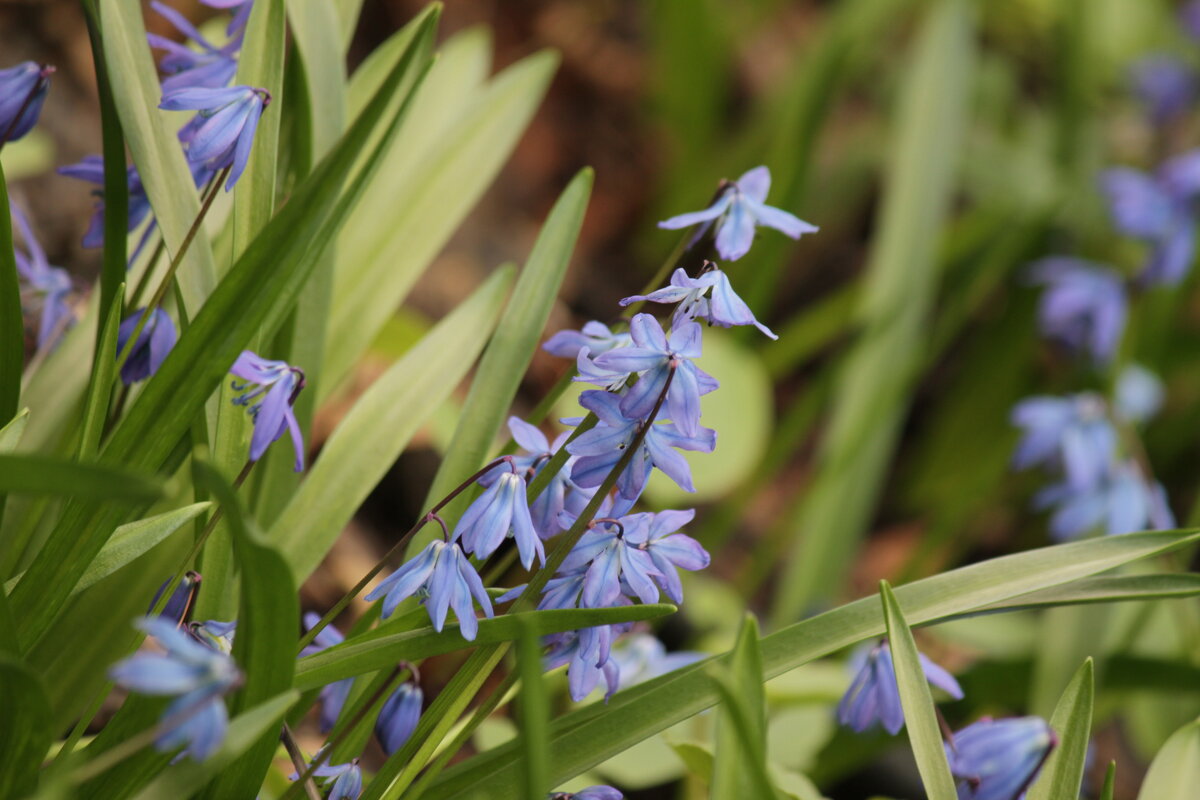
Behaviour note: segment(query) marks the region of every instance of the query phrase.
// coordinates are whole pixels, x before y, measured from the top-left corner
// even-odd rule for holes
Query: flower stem
[[[298,775],[306,770],[308,760],[305,756],[297,743],[289,725],[285,721],[282,726],[280,738],[291,759]],[[311,777],[301,782],[310,800],[321,800],[321,795]]]

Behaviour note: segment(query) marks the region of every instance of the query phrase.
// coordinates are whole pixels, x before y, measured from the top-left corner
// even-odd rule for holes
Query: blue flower
[[[390,756],[399,750],[408,740],[417,726],[422,709],[423,695],[421,688],[415,684],[407,681],[395,690],[385,702],[380,711],[375,724],[375,733],[385,753]]]
[[[579,403],[597,415],[599,423],[566,445],[568,452],[579,457],[571,472],[571,480],[582,489],[598,487],[620,459],[625,450],[632,442],[643,422],[629,419],[621,412],[619,396],[604,391],[591,390],[581,393]],[[710,429],[700,428],[696,436],[686,436],[671,423],[651,424],[642,442],[641,453],[635,454],[626,470],[619,477],[616,485],[621,496],[629,500],[637,499],[645,487],[651,467],[656,467],[687,491],[695,491],[687,461],[672,448],[711,453],[715,447],[716,433]]]
[[[233,641],[237,627],[237,621],[225,622],[214,620],[209,620],[202,623],[195,622],[191,623],[190,630],[193,636],[202,643],[213,649],[228,655],[232,653]]]
[[[1038,716],[995,720],[984,718],[954,734],[952,742],[945,745],[951,771],[957,782],[959,800],[1016,800],[1033,782],[1052,749],[1057,745],[1057,737],[1048,724]]]
[[[171,622],[176,625],[186,624],[189,620],[194,598],[202,577],[194,571],[189,571],[183,576],[158,616]],[[169,578],[160,585],[147,610],[148,615],[157,604],[171,579]]]
[[[214,173],[229,166],[231,170],[226,185],[226,190],[230,190],[242,174],[248,161],[258,122],[271,97],[265,89],[242,86],[228,88],[185,88],[164,95],[158,108],[175,111],[194,110],[200,113],[180,131],[179,138],[188,146],[187,153],[189,161],[203,165]]]
[[[515,539],[523,566],[530,569],[535,557],[544,564],[545,556],[541,540],[534,528],[527,501],[525,484],[513,465],[511,470],[501,463],[498,468],[503,470],[467,509],[459,520],[451,538],[462,542],[463,549],[481,559],[489,557],[510,534]]]
[[[565,443],[567,434],[560,434],[552,445],[539,429],[513,415],[508,421],[508,427],[516,443],[524,450],[525,454],[513,457],[513,466],[530,480],[539,475],[551,458]],[[543,540],[560,532],[558,516],[564,508],[566,494],[571,485],[569,477],[574,458],[567,459],[529,508],[530,515],[534,529]],[[492,470],[479,479],[480,485],[489,486],[503,474],[500,470]]]
[[[169,315],[162,308],[156,308],[151,314],[120,370],[121,379],[127,386],[145,379],[155,373],[175,344],[177,336],[174,324]],[[144,315],[145,309],[138,309],[120,324],[118,331],[116,353],[120,355]]]
[[[1124,285],[1119,275],[1110,269],[1081,259],[1061,257],[1042,259],[1034,265],[1031,274],[1033,281],[1047,287],[1041,298],[1039,320],[1044,333],[1076,351],[1088,352],[1097,363],[1107,363],[1115,354],[1123,333],[1127,314],[1127,301]]]
[[[92,217],[82,243],[84,247],[98,247],[103,245],[105,202],[102,188],[104,183],[104,164],[101,156],[89,155],[76,164],[60,167],[57,171],[62,175],[86,181],[100,187],[94,193],[97,197]],[[151,211],[150,202],[135,166],[129,165],[126,172],[126,179],[128,191],[128,231],[132,232],[144,221]],[[133,258],[138,254],[135,250]],[[147,233],[153,228],[153,223]]]
[[[1165,491],[1159,483],[1148,481],[1134,462],[1114,464],[1094,485],[1080,486],[1064,483],[1048,487],[1035,496],[1034,505],[1040,509],[1055,508],[1050,523],[1050,532],[1057,539],[1072,539],[1102,526],[1107,534],[1116,535],[1149,529],[1169,529],[1175,527],[1175,521],[1168,505]]]
[[[30,60],[13,67],[0,70],[0,146],[7,142],[15,141],[27,134],[37,121],[49,86],[49,77],[55,70],[54,66],[40,65]]]
[[[232,17],[227,27],[226,35],[233,37],[239,44],[249,17],[253,4],[253,0],[200,0],[203,5],[232,12]]]
[[[646,633],[634,633],[624,638],[612,649],[610,657],[618,666],[621,688],[626,688],[668,673],[694,663],[706,657],[705,653],[694,651],[679,651],[668,653],[662,642],[653,635]]]
[[[179,12],[155,0],[150,6],[178,31],[193,41],[200,49],[196,50],[157,34],[149,33],[147,38],[151,47],[168,52],[159,63],[159,67],[168,77],[162,81],[163,92],[168,94],[185,88],[224,88],[237,72],[237,62],[234,56],[241,43],[237,38],[219,49],[212,44]]]
[[[625,526],[625,539],[629,545],[648,554],[655,569],[655,580],[674,603],[681,603],[683,598],[682,586],[677,569],[695,571],[707,568],[710,562],[710,555],[694,538],[677,532],[694,518],[695,510],[669,510],[657,513],[640,513],[621,518]]]
[[[1152,371],[1138,364],[1128,364],[1118,376],[1114,394],[1114,410],[1119,419],[1137,424],[1144,423],[1157,414],[1163,403],[1165,392],[1162,382]]]
[[[620,373],[639,373],[639,380],[627,390],[620,403],[620,410],[627,418],[644,420],[651,414],[673,370],[674,376],[667,391],[666,406],[670,418],[685,436],[695,436],[699,433],[700,396],[718,388],[717,381],[694,364],[693,360],[701,355],[701,328],[696,322],[685,322],[674,329],[668,338],[657,320],[649,314],[636,314],[631,321],[630,328],[634,346],[611,350],[595,358],[595,364],[602,369]]]
[[[1011,417],[1013,424],[1025,430],[1014,456],[1014,467],[1021,469],[1040,464],[1063,467],[1069,485],[1082,488],[1096,485],[1106,473],[1114,457],[1116,446],[1116,433],[1107,417],[1103,399],[1091,392],[1065,397],[1039,396],[1025,399],[1014,407]]]
[[[295,455],[294,471],[301,472],[304,467],[304,447],[303,438],[293,408],[296,397],[305,384],[303,371],[282,361],[265,359],[246,349],[239,356],[229,370],[245,383],[235,381],[231,384],[235,391],[243,391],[252,384],[257,387],[233,400],[235,405],[248,405],[254,421],[249,457],[251,461],[259,461],[269,445],[280,438],[285,430],[290,431]],[[251,401],[260,396],[261,400],[251,406]]]
[[[1200,39],[1200,0],[1190,0],[1190,2],[1185,3],[1180,10],[1180,21],[1186,33],[1195,39]]]
[[[401,601],[417,593],[421,596],[436,631],[441,631],[449,608],[453,608],[459,620],[460,630],[465,640],[473,641],[477,635],[478,624],[472,603],[472,597],[490,619],[493,615],[492,604],[479,576],[457,544],[434,540],[420,553],[383,581],[365,597],[368,602],[386,595],[382,611],[382,617],[389,617]]]
[[[619,665],[609,657],[612,641],[624,627],[607,625],[550,635],[543,640],[550,647],[543,660],[543,668],[548,671],[567,664],[569,693],[576,702],[582,701],[597,687],[601,679],[605,680],[606,688],[605,700],[620,687]]]
[[[619,304],[624,307],[636,302],[678,303],[672,322],[672,328],[678,328],[687,321],[701,319],[706,320],[711,324],[726,328],[734,326],[752,325],[772,339],[779,339],[770,329],[758,322],[746,303],[735,293],[726,274],[710,262],[706,262],[711,268],[705,270],[696,278],[689,277],[684,269],[678,267],[672,275],[669,286],[646,295],[637,295],[623,298]]]
[[[584,347],[594,355],[598,355],[614,348],[630,345],[631,339],[629,333],[614,333],[605,324],[595,321],[590,321],[582,326],[581,331],[569,330],[558,331],[543,344],[544,350],[554,355],[569,358],[576,358]]]
[[[746,172],[734,182],[730,182],[710,207],[702,211],[679,215],[657,224],[662,229],[679,229],[705,222],[697,235],[701,235],[715,219],[717,227],[716,248],[722,259],[732,261],[739,259],[749,251],[757,225],[773,228],[796,240],[803,234],[816,232],[818,228],[780,209],[765,205],[765,201],[770,185],[770,171],[763,165]]]
[[[547,795],[547,800],[623,800],[624,795],[613,787],[605,785],[593,785],[574,793],[566,792],[553,792]]]
[[[326,800],[356,800],[362,792],[362,775],[358,758],[348,762],[337,765],[323,765],[314,770],[313,775],[319,778],[323,778],[325,786],[330,788]],[[292,780],[296,779],[299,775],[293,773]]]
[[[659,572],[647,552],[626,540],[623,523],[597,520],[583,535],[561,565],[562,572],[569,573],[585,569],[581,586],[580,605],[586,608],[613,607],[625,594],[626,589],[646,604],[658,601],[659,590],[652,577]]]
[[[897,734],[905,722],[889,644],[884,640],[868,650],[859,650],[849,664],[856,675],[838,706],[838,718],[841,723],[860,733],[878,724],[893,735]],[[957,699],[964,697],[960,686],[951,674],[930,660],[923,654],[919,654],[921,666],[927,681]]]
[[[1153,122],[1160,126],[1189,109],[1196,97],[1197,86],[1196,75],[1186,63],[1176,57],[1165,54],[1156,54],[1141,58],[1132,65],[1130,76],[1134,91],[1146,108]]]
[[[348,678],[326,685],[320,693],[321,711],[319,721],[321,733],[326,733],[333,729],[354,684],[354,678]],[[304,648],[300,653],[301,657],[312,655],[334,646],[344,641],[344,637],[333,625],[328,625],[319,631],[312,643]],[[306,631],[311,629],[322,619],[317,613],[307,612],[303,619]]]
[[[72,290],[71,279],[65,270],[50,265],[44,251],[36,239],[25,216],[16,204],[10,204],[11,216],[17,232],[24,243],[25,253],[19,248],[14,248],[14,255],[19,276],[29,288],[22,292],[22,299],[33,298],[40,300],[41,312],[37,339],[39,348],[47,348],[54,344],[58,338],[74,321],[74,315],[67,299]]]
[[[196,760],[203,760],[213,753],[224,739],[229,719],[221,696],[240,682],[240,673],[232,659],[226,654],[205,646],[177,628],[174,623],[160,617],[138,619],[136,626],[157,639],[166,648],[166,653],[138,653],[114,665],[109,672],[109,677],[123,688],[144,694],[177,697],[167,707],[161,719],[176,722],[157,740],[158,749],[165,751],[181,745],[187,745],[186,753]]]

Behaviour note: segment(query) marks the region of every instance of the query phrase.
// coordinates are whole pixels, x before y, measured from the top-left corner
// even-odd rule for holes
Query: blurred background
[[[1198,119],[1190,105],[1163,123],[1133,77],[1140,59],[1165,56],[1200,69],[1200,46],[1167,0],[1019,0],[977,4],[976,53],[944,80],[968,79],[966,127],[933,167],[954,173],[946,196],[888,197],[888,185],[900,183],[897,107],[927,3],[920,0],[781,1],[449,0],[441,28],[447,39],[482,26],[493,40],[495,72],[544,47],[559,51],[562,62],[547,97],[499,177],[315,425],[313,452],[358,391],[499,263],[523,260],[551,203],[579,167],[593,165],[597,181],[573,263],[548,331],[618,318],[617,299],[640,291],[679,239],[654,222],[705,206],[718,181],[765,163],[774,177],[768,201],[822,228],[797,243],[764,229],[749,256],[724,267],[757,316],[782,336],[774,343],[751,331],[713,332],[700,365],[722,378],[722,391],[706,398],[705,424],[721,431],[716,456],[694,459],[698,491],[692,498],[664,483],[650,487],[654,505],[700,509],[691,532],[714,554],[712,568],[687,580],[684,610],[658,634],[670,647],[716,651],[728,645],[745,603],[776,627],[839,601],[872,593],[882,577],[897,584],[971,561],[1050,543],[1045,516],[1029,509],[1041,477],[1009,469],[1016,433],[1007,420],[1011,407],[1026,395],[1109,389],[1112,371],[1087,369],[1040,339],[1026,264],[1053,252],[1088,256],[1133,275],[1145,259],[1144,247],[1114,234],[1094,179],[1100,168],[1121,163],[1144,169],[1196,145]],[[1034,613],[978,618],[917,633],[926,653],[960,675],[968,700],[943,706],[956,727],[984,714],[1049,713],[1066,677],[1052,665],[1063,654],[1106,655],[1098,688],[1093,788],[1110,758],[1119,760],[1118,797],[1133,797],[1148,759],[1174,729],[1200,712],[1199,623],[1195,601],[1171,601],[1160,612],[1126,606],[1098,616],[1062,616],[1052,628]],[[99,116],[87,34],[79,6],[70,0],[0,3],[0,67],[30,58],[58,66],[38,131],[3,152],[5,170],[50,256],[85,292],[99,268],[99,252],[80,247],[93,202],[87,187],[52,170],[100,150]],[[905,741],[838,730],[831,711],[848,680],[841,661],[811,665],[770,683],[772,756],[785,768],[803,772],[834,800],[921,796]],[[1144,432],[1147,451],[1180,524],[1196,522],[1200,410],[1200,318],[1194,276],[1175,290],[1148,296],[1134,309],[1124,359],[1151,364],[1167,384],[1166,409]],[[452,403],[402,457],[305,589],[305,607],[324,608],[342,594],[416,517],[457,414]],[[655,739],[597,770],[638,798],[693,797],[671,743],[687,736],[687,729]],[[350,53],[350,69],[422,8],[419,0],[366,0]],[[552,388],[569,365],[539,352],[512,413],[525,414]],[[900,327],[898,351],[871,345],[882,307],[914,318]],[[169,3],[197,23],[216,13],[194,0]],[[422,670],[429,694],[449,673],[433,665]],[[147,10],[150,31],[175,36],[170,26]],[[480,735],[509,735],[501,719]],[[568,395],[554,416],[571,414]]]

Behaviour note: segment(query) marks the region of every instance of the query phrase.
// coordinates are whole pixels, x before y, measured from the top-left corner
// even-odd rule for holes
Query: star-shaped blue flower
[[[1101,527],[1110,536],[1150,529],[1169,529],[1176,526],[1162,485],[1147,479],[1134,462],[1123,462],[1112,465],[1095,484],[1078,486],[1066,482],[1047,487],[1035,496],[1034,505],[1040,509],[1055,509],[1050,521],[1050,533],[1057,539],[1071,539]]]
[[[860,733],[878,724],[895,736],[905,724],[889,643],[881,641],[866,651],[857,652],[850,665],[855,677],[838,706],[838,718],[841,723]],[[956,699],[962,699],[963,693],[958,683],[950,673],[930,660],[923,654],[918,654],[926,680],[934,686],[942,689]]]
[[[285,430],[290,431],[295,455],[294,470],[300,472],[304,467],[304,448],[303,437],[293,410],[296,395],[304,387],[304,376],[301,370],[282,361],[265,359],[249,350],[244,350],[229,370],[244,383],[233,382],[232,387],[237,391],[247,390],[252,384],[256,387],[233,400],[234,404],[248,406],[254,421],[249,457],[251,461],[259,460],[271,444],[282,436]],[[252,404],[259,397],[263,398]]]
[[[710,562],[710,555],[695,539],[678,531],[694,519],[695,510],[671,510],[655,513],[640,513],[623,517],[622,521],[625,526],[625,540],[631,546],[647,554],[654,566],[654,578],[671,600],[677,604],[683,601],[683,590],[677,569],[696,571],[707,568]]]
[[[441,632],[449,609],[453,608],[459,621],[460,630],[465,640],[472,641],[477,636],[478,623],[472,602],[473,597],[489,619],[493,616],[492,604],[479,576],[457,544],[434,540],[420,553],[383,581],[365,597],[368,602],[385,596],[382,612],[384,618],[389,617],[402,600],[414,595],[421,596],[435,630]]]
[[[1104,399],[1092,392],[1064,397],[1037,396],[1023,400],[1014,407],[1011,417],[1013,424],[1025,430],[1013,458],[1015,468],[1021,469],[1040,464],[1062,467],[1069,483],[1076,487],[1090,487],[1098,483],[1113,462],[1117,441],[1116,432],[1108,418]]]
[[[82,242],[84,247],[98,247],[103,245],[105,202],[103,193],[104,175],[104,164],[101,156],[90,155],[83,158],[79,163],[61,167],[57,170],[59,174],[86,181],[99,187],[94,193],[97,198],[89,225]],[[129,165],[126,171],[126,180],[128,192],[128,231],[132,232],[151,214],[151,207],[142,182],[135,166]]]
[[[27,219],[16,204],[10,204],[11,218],[24,246],[24,253],[20,247],[13,248],[18,274],[28,288],[22,292],[22,299],[40,299],[41,315],[38,330],[38,348],[51,347],[66,329],[73,323],[75,317],[67,300],[72,290],[71,279],[65,270],[50,265],[44,251],[35,237]]]
[[[162,80],[162,87],[165,94],[187,88],[221,88],[226,86],[236,73],[238,64],[235,55],[241,44],[240,39],[234,39],[219,48],[212,44],[181,13],[155,0],[150,6],[177,30],[196,44],[197,50],[154,33],[146,34],[151,47],[163,50],[167,53],[159,63],[160,70],[168,76]]]
[[[594,356],[615,348],[629,345],[632,339],[628,333],[615,333],[602,323],[594,320],[582,325],[581,331],[569,330],[558,331],[543,344],[544,350],[554,355],[567,358],[576,358],[580,350],[585,348]]]
[[[772,339],[778,339],[777,335],[756,319],[746,303],[737,295],[725,273],[708,262],[713,267],[704,271],[696,278],[691,278],[681,267],[675,270],[668,286],[645,295],[630,296],[621,300],[620,305],[624,307],[636,302],[679,303],[672,318],[672,327],[677,328],[691,320],[707,320],[709,324],[725,327],[752,325]]]

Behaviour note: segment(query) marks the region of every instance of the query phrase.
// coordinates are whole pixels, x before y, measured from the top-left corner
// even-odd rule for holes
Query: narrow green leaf
[[[0,168],[0,424],[7,426],[19,410],[22,375],[24,367],[24,319],[21,306],[19,278],[16,265],[7,186],[2,168]]]
[[[445,402],[475,360],[496,320],[512,279],[512,270],[498,270],[471,296],[429,332],[362,395],[331,436],[303,484],[273,525],[268,536],[281,550],[301,580],[314,570],[358,507],[393,464],[421,426]]]
[[[103,318],[102,330],[98,338],[83,411],[82,430],[78,455],[80,461],[90,461],[95,458],[107,418],[116,368],[117,340],[124,302],[125,284],[121,283],[114,289],[110,306]]]
[[[714,771],[712,789],[713,797],[752,797],[761,787],[755,785],[755,773],[766,776],[766,725],[761,656],[757,620],[748,613],[742,623],[732,654],[732,664],[727,676],[732,697],[723,703],[716,730]],[[744,725],[737,723],[733,716],[736,710],[744,719]],[[747,770],[747,762],[753,765]]]
[[[724,780],[718,771],[722,753],[718,751],[714,764],[714,774],[711,798],[734,797],[778,798],[779,794],[775,788],[770,776],[761,743],[754,744],[755,739],[760,739],[765,735],[765,731],[756,730],[757,723],[751,717],[753,713],[746,698],[739,694],[739,681],[719,664],[710,664],[707,671],[717,698],[721,704],[722,714],[722,726],[729,729],[719,743],[735,749],[727,751],[726,758],[737,764],[738,773]],[[727,795],[723,793],[732,785],[747,788],[748,794]],[[736,762],[731,760],[740,756]]]
[[[1200,786],[1200,718],[1182,727],[1169,738],[1152,761],[1138,795],[1138,800],[1195,800],[1196,786]]]
[[[83,464],[54,457],[30,454],[0,454],[0,494],[9,493],[102,499],[130,503],[154,501],[163,497],[163,485],[155,478],[124,469]]]
[[[911,631],[890,585],[885,581],[881,581],[880,592],[896,678],[908,736],[925,789],[930,800],[956,800],[957,792],[947,759],[931,693]]]
[[[7,424],[0,428],[0,454],[12,452],[17,448],[29,419],[29,409],[25,408],[15,415]]]
[[[520,737],[522,753],[524,797],[542,798],[550,788],[549,779],[548,751],[550,706],[543,675],[542,645],[535,625],[527,618],[520,618],[519,623],[519,635],[517,641],[517,665],[520,677]]]
[[[1092,722],[1094,686],[1094,671],[1092,659],[1088,658],[1075,674],[1063,693],[1049,721],[1051,728],[1059,735],[1059,744],[1050,755],[1037,780],[1027,793],[1027,800],[1053,800],[1078,797],[1085,769]]]
[[[559,609],[503,615],[480,620],[476,640],[468,642],[459,635],[457,625],[448,623],[440,634],[431,627],[392,633],[384,626],[298,661],[294,686],[302,691],[382,668],[401,660],[418,661],[432,656],[493,643],[513,641],[519,637],[522,623],[527,620],[540,636],[604,624],[648,620],[674,613],[677,607],[667,604],[648,604],[604,609]]]
[[[209,780],[221,775],[245,752],[268,734],[274,734],[279,728],[284,715],[300,697],[300,693],[292,690],[280,694],[236,716],[230,723],[224,742],[214,754],[204,761],[185,759],[167,768],[136,796],[137,800],[177,800],[195,795]]]
[[[808,606],[828,598],[842,580],[861,536],[867,528],[909,403],[915,376],[923,360],[928,318],[936,290],[936,241],[951,199],[956,160],[946,154],[957,154],[969,108],[974,39],[971,4],[965,0],[942,0],[930,5],[911,68],[907,72],[897,120],[897,132],[880,213],[882,222],[869,259],[860,312],[863,329],[848,357],[833,398],[833,414],[820,456],[821,468],[793,526],[795,542],[772,613],[776,625],[799,617]]]
[[[168,123],[168,115],[158,109],[162,91],[147,40],[141,4],[138,0],[98,0],[104,52],[108,75],[121,76],[111,86],[123,133],[170,254],[177,253],[200,210],[198,193],[175,132]],[[211,248],[206,232],[201,228],[191,243],[178,274],[178,281],[190,314],[194,314],[216,285],[216,272]]]
[[[980,608],[976,613],[989,613],[995,611],[1009,611],[1081,604],[1191,597],[1200,594],[1200,575],[1192,573],[1168,573],[1164,574],[1120,575],[1087,578],[1025,595]]]
[[[0,726],[0,797],[17,798],[31,794],[37,785],[39,768],[53,738],[50,709],[45,692],[37,676],[25,665],[9,655],[0,654],[0,708],[4,709],[4,724]]]
[[[521,380],[536,349],[563,280],[581,227],[593,182],[593,170],[586,168],[579,172],[562,193],[546,219],[505,309],[504,324],[496,328],[477,369],[459,418],[459,423],[426,498],[425,507],[431,507],[469,476],[483,466],[515,396]],[[442,516],[451,524],[459,518],[467,500],[465,496],[446,508]],[[414,537],[409,553],[424,546],[436,532],[431,531],[425,536]]]
[[[1114,800],[1115,785],[1116,761],[1111,761],[1108,766],[1100,795],[1098,800]]]
[[[1076,542],[1007,556],[972,565],[896,588],[895,595],[905,606],[910,624],[925,624],[1110,569],[1200,540],[1200,534],[1193,532],[1141,533]],[[716,703],[716,698],[705,668],[711,659],[616,693],[607,705],[582,708],[552,721],[551,782],[559,784]],[[761,640],[764,678],[768,679],[886,631],[881,608],[876,598],[870,596],[784,628]],[[431,787],[432,795],[444,800],[472,797],[485,784],[490,800],[518,800],[520,783],[511,763],[513,747],[506,744],[448,769]],[[717,659],[727,664],[728,654]]]
[[[303,67],[308,90],[314,153],[318,158],[334,144],[345,126],[346,108],[346,76],[341,41],[341,26],[334,6],[324,0],[287,0],[288,20]]]

